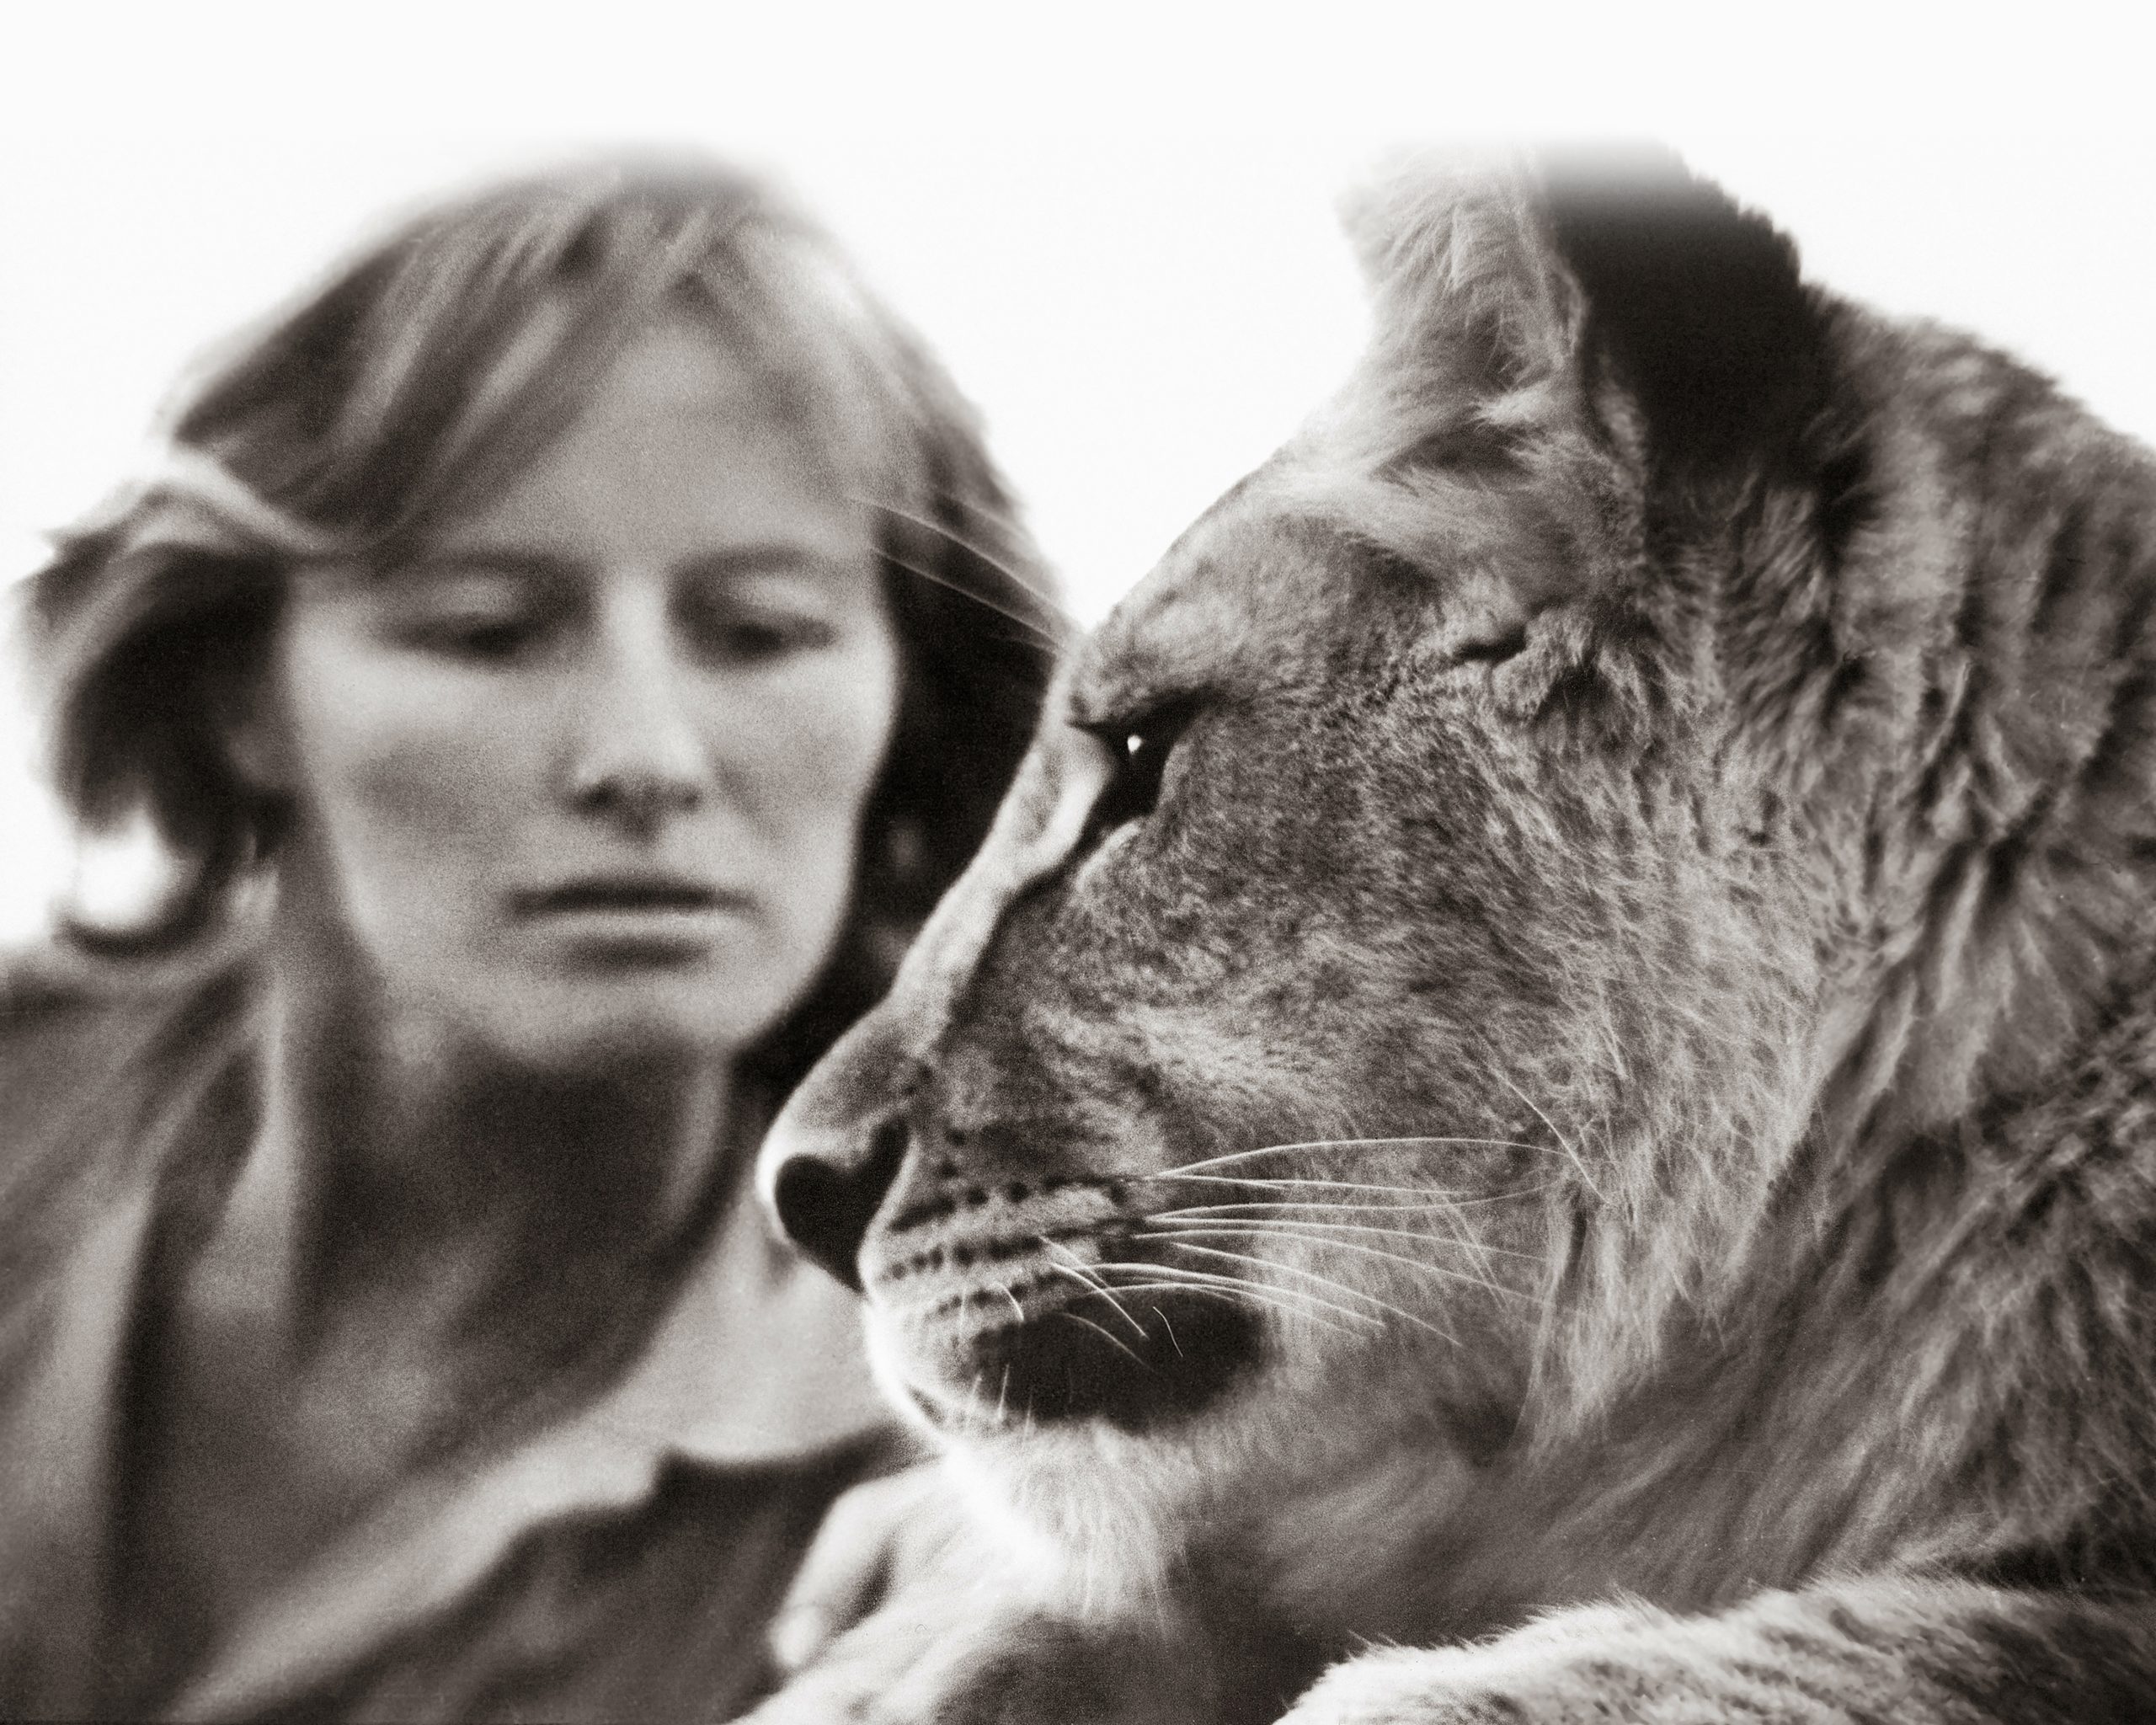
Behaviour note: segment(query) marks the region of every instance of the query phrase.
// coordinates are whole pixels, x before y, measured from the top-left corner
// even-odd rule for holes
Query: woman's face
[[[771,415],[745,368],[696,324],[670,318],[628,346],[575,421],[493,503],[444,526],[402,567],[311,570],[296,579],[274,652],[271,767],[298,805],[286,888],[323,887],[400,1007],[425,1012],[514,1058],[551,1065],[648,1052],[739,1052],[796,1004],[826,961],[847,910],[862,809],[894,729],[899,657],[866,520],[796,430]]]

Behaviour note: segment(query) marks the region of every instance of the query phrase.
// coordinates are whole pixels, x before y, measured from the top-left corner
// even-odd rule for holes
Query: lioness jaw
[[[786,1111],[762,1170],[784,1226],[867,1294],[873,1354],[897,1395],[1078,1557],[1081,1572],[1203,1590],[1221,1574],[1321,1642],[1447,1642],[1576,1607],[1497,1644],[1504,1658],[1350,1667],[1317,1690],[1331,1718],[1420,1696],[1567,1720],[1625,1695],[1737,1708],[1742,1683],[1852,1719],[1892,1694],[1903,1719],[2130,1717],[2156,1689],[2156,467],[2015,362],[1949,332],[1882,320],[1801,280],[1788,241],[1672,162],[1406,169],[1353,218],[1377,308],[1370,353],[1304,432],[1195,524],[1072,661],[989,846],[931,921],[888,1002],[837,1049]]]

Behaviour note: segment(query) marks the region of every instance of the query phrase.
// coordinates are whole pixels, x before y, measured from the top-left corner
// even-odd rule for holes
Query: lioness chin
[[[1803,281],[1780,235],[1668,161],[1410,169],[1353,218],[1376,302],[1369,356],[1302,434],[1204,515],[1075,656],[987,848],[935,916],[895,988],[793,1100],[765,1157],[766,1188],[796,1239],[866,1292],[873,1353],[894,1396],[965,1455],[967,1472],[1069,1559],[1070,1615],[1127,1626],[1155,1614],[1222,1649],[1183,1706],[1264,1718],[1329,1660],[1297,1721],[2096,1721],[2156,1717],[2156,465],[2013,361],[1953,333],[1884,320]],[[998,1717],[979,1696],[921,1703],[937,1718]]]

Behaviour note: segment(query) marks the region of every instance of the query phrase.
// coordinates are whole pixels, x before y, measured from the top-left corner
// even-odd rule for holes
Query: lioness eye
[[[1107,745],[1117,759],[1115,772],[1091,811],[1081,846],[1087,846],[1118,826],[1145,817],[1156,805],[1169,756],[1188,722],[1188,711],[1166,708],[1137,722],[1087,727]]]

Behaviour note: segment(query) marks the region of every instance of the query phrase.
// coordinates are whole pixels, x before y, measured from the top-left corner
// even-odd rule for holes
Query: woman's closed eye
[[[813,583],[803,581],[763,581],[735,578],[698,583],[684,592],[676,604],[678,624],[696,656],[713,665],[747,666],[773,663],[828,649],[837,642],[841,633],[831,605],[819,599]]]
[[[478,570],[435,574],[424,579],[405,584],[392,595],[389,625],[396,638],[420,650],[446,657],[487,663],[507,663],[526,657],[542,648],[558,626],[564,607],[542,581],[510,571]]]

